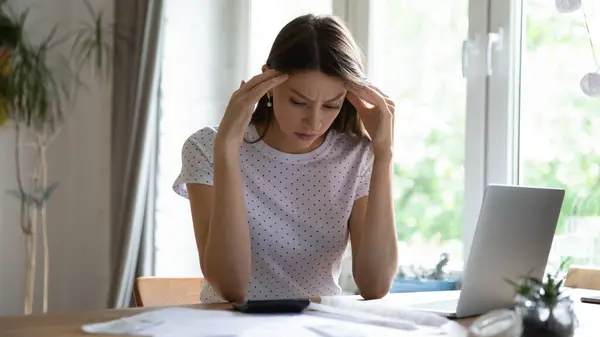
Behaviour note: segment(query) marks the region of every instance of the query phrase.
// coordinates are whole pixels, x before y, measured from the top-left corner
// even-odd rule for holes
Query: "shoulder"
[[[200,129],[189,136],[185,142],[184,146],[190,146],[190,145],[202,148],[212,148],[216,134],[217,134],[218,126],[208,126]]]
[[[350,134],[337,132],[332,130],[332,147],[336,154],[352,158],[356,161],[365,162],[372,160],[373,154],[371,142],[368,138]]]

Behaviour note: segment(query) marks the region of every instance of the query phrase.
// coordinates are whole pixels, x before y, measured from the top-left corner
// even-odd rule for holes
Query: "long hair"
[[[312,70],[321,72],[325,74],[338,77],[349,83],[363,85],[365,80],[364,69],[364,55],[345,23],[337,17],[330,15],[318,15],[308,14],[296,18],[284,26],[275,39],[266,63],[267,67],[291,74],[298,71]],[[339,114],[327,131],[333,129],[341,133],[348,133],[365,137],[366,133],[355,108],[348,100],[344,99]],[[265,135],[274,117],[273,108],[267,106],[267,94],[259,99],[250,123],[265,125],[264,131],[255,142],[261,140]]]

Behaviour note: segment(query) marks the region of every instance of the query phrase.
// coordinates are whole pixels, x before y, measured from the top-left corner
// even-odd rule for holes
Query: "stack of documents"
[[[259,336],[263,337],[280,336],[330,337],[379,336],[432,336],[455,335],[458,324],[432,314],[413,313],[411,317],[395,317],[379,315],[375,313],[336,307],[329,305],[312,303],[302,314],[245,314],[230,310],[206,310],[186,308],[171,308],[159,309],[107,322],[85,325],[81,328],[86,332],[93,334],[122,334],[136,336],[146,336],[165,337],[169,336],[190,337],[250,337]],[[419,315],[423,315],[416,322],[414,318]]]

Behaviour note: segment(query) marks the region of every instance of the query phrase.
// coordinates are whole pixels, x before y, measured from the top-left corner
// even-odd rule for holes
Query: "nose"
[[[307,109],[306,113],[303,120],[303,125],[306,129],[311,131],[312,132],[320,129],[321,125],[321,115],[319,109],[315,108],[311,108],[313,109]]]

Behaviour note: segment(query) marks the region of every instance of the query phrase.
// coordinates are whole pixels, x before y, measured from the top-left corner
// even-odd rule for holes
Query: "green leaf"
[[[8,194],[13,196],[20,201],[28,205],[34,205],[35,203],[35,197],[24,192],[25,191],[13,190],[8,190],[7,193]]]
[[[46,202],[49,200],[53,192],[58,188],[59,184],[58,182],[54,182],[46,188],[47,189],[43,192],[42,199],[41,201]]]

